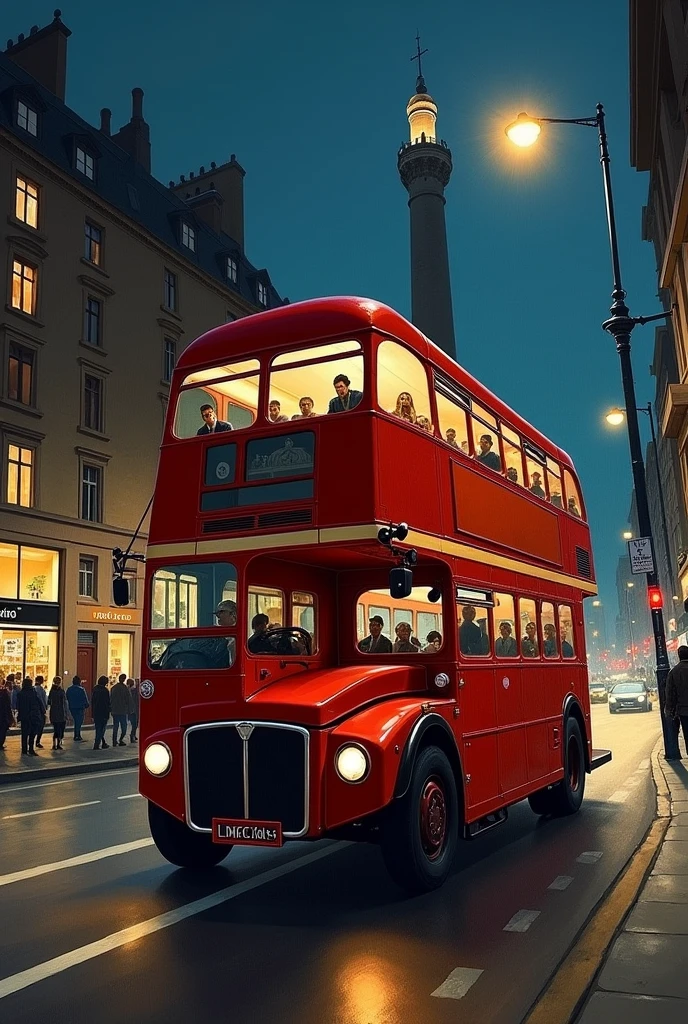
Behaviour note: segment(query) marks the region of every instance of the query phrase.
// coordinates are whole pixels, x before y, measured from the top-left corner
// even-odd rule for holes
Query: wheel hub
[[[579,747],[574,736],[569,739],[567,756],[569,785],[571,791],[575,793],[579,789],[581,771]]]
[[[447,811],[444,791],[439,780],[433,778],[427,780],[422,790],[420,802],[420,820],[421,840],[424,851],[429,860],[434,860],[440,855],[445,841],[447,826]]]

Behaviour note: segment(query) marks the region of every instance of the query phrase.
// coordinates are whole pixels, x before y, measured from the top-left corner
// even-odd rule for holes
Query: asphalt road
[[[387,877],[377,848],[340,843],[292,844],[275,851],[235,848],[225,863],[200,880],[166,863],[149,842],[144,801],[136,795],[136,773],[130,770],[6,787],[0,793],[0,1020],[14,1024],[45,1019],[72,1024],[116,1024],[133,1016],[147,1024],[167,1024],[180,1020],[232,1020],[263,1024],[440,1024],[463,1022],[519,1024],[594,906],[642,838],[654,814],[655,800],[649,758],[660,731],[659,713],[609,716],[606,704],[593,706],[594,743],[613,750],[615,759],[588,778],[583,810],[571,819],[539,820],[524,802],[510,809],[508,822],[478,840],[461,844],[453,876],[441,891],[412,899],[403,895]]]

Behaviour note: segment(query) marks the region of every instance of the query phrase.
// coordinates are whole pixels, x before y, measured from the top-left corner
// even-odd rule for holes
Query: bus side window
[[[547,602],[543,602],[541,608],[541,612],[542,634],[544,638],[543,645],[543,651],[545,658],[554,658],[558,657],[559,651],[557,635],[557,628],[556,624],[553,604]]]
[[[315,654],[317,647],[315,613],[315,598],[312,593],[304,592],[291,592],[291,625],[305,630],[311,635],[311,651]]]
[[[344,411],[348,408],[355,409],[362,399],[355,396],[353,401],[344,394],[340,402],[334,381],[341,373],[349,380],[348,393],[356,392],[358,396],[365,394],[363,360],[360,341],[352,339],[295,350],[286,350],[273,358],[270,370],[268,394],[270,402],[280,402],[279,415],[295,421],[326,414],[331,403],[335,411]]]
[[[517,657],[518,653],[517,640],[515,634],[515,620],[514,599],[511,595],[494,593],[493,624],[494,652],[497,657]]]
[[[578,487],[572,475],[568,469],[564,469],[564,477],[566,497],[566,507],[568,512],[577,518],[583,518],[581,501]]]
[[[478,462],[497,472],[502,472],[502,464],[500,450],[499,435],[496,429],[487,426],[483,422],[471,416],[473,437],[474,457]]]
[[[512,482],[523,486],[524,482],[523,471],[523,462],[519,435],[503,425],[502,429],[504,460],[504,471],[507,478]]]
[[[559,623],[559,635],[562,657],[565,658],[573,658],[575,654],[574,640],[573,619],[571,608],[565,605],[559,605],[558,609]]]
[[[429,433],[433,433],[427,376],[425,368],[417,356],[395,341],[385,340],[380,343],[377,353],[377,399],[379,407],[384,411],[400,419],[426,429],[430,426]],[[419,424],[418,417],[423,418]]]
[[[534,459],[526,457],[527,485],[530,492],[542,499],[546,498],[545,489],[545,471],[544,466]]]
[[[549,497],[550,503],[556,507],[563,508],[562,487],[561,482],[559,465],[555,461],[548,457],[547,462],[547,474]]]
[[[469,604],[457,604],[457,611],[459,642],[461,654],[472,657],[489,656],[490,650],[487,609],[481,607],[477,608]]]
[[[460,450],[466,455],[470,455],[470,450],[466,411],[458,405],[448,399],[437,390],[436,395],[440,433],[441,437],[450,447]]]
[[[540,649],[537,630],[537,614],[535,601],[531,599],[519,598],[519,613],[521,644],[521,653],[524,658],[539,658]]]

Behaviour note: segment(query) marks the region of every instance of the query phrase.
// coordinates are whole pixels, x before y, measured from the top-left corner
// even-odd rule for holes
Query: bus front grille
[[[216,533],[220,532],[225,533],[239,531],[246,531],[254,529],[255,517],[252,515],[229,518],[223,518],[204,521],[202,524],[202,533]]]
[[[185,732],[185,779],[187,823],[196,831],[211,832],[213,817],[281,822],[284,835],[293,838],[304,835],[308,828],[308,778],[309,734],[302,727],[273,723],[238,721],[192,726]]]

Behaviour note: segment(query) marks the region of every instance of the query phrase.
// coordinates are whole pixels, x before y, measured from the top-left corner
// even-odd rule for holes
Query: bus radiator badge
[[[254,729],[254,725],[249,723],[241,723],[236,726],[237,730],[241,739],[245,742],[249,739]]]
[[[141,683],[139,689],[140,696],[145,699],[148,699],[152,697],[154,693],[154,685],[152,681],[148,679],[144,679]]]

